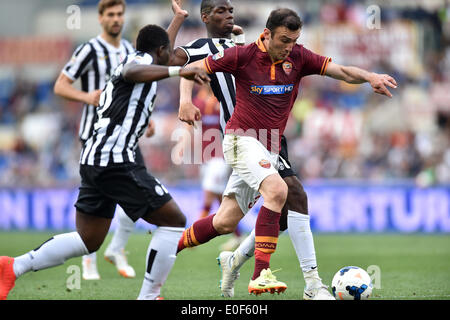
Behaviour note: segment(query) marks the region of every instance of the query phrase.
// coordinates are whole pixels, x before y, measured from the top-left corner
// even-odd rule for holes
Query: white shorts
[[[222,195],[224,191],[231,172],[231,168],[226,164],[224,158],[214,157],[208,161],[203,165],[201,169],[202,183],[202,189],[213,193]]]
[[[278,174],[279,162],[279,155],[269,151],[256,139],[252,137],[226,134],[223,141],[223,147],[224,157],[227,164],[232,167],[233,171],[228,181],[224,194],[224,196],[234,195],[243,213],[246,214],[253,206],[260,197],[259,189],[261,184],[264,179],[273,174]]]

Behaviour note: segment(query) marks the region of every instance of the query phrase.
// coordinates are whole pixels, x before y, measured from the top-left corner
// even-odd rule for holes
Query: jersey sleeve
[[[229,48],[214,55],[206,57],[205,61],[204,59],[207,71],[210,74],[218,72],[223,72],[233,74],[236,72],[239,67],[239,55],[240,51],[238,46],[234,46],[236,47]]]
[[[64,66],[63,73],[73,81],[77,80],[80,76],[86,72],[92,64],[92,62],[95,56],[93,49],[89,43],[84,43],[77,48],[74,53],[69,62]]]
[[[198,39],[186,44],[188,45],[177,47],[179,48],[185,52],[187,56],[187,61],[185,65],[192,63],[205,58],[210,55],[211,55],[211,50],[208,41],[208,39]]]
[[[153,59],[151,55],[147,54],[138,53],[134,53],[129,55],[125,57],[121,64],[118,66],[114,72],[115,77],[116,76],[123,76],[124,68],[125,66],[130,64],[139,65],[150,65],[153,63]]]
[[[133,63],[141,65],[150,65],[153,63],[153,59],[151,55],[147,54],[134,54],[136,55],[131,55],[127,57],[127,59],[124,64],[125,65],[131,63]]]
[[[331,58],[319,55],[301,46],[300,52],[301,54],[300,62],[301,74],[302,77],[315,74],[318,75],[324,75],[329,62],[331,62]]]

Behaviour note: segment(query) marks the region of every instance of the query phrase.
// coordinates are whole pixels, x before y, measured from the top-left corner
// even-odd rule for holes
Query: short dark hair
[[[103,12],[107,9],[114,6],[118,5],[122,5],[124,10],[126,9],[126,4],[125,0],[100,0],[98,4],[98,13],[103,16]]]
[[[162,27],[155,25],[147,25],[140,30],[136,42],[136,49],[139,51],[149,53],[162,46],[168,46],[170,42],[167,32]]]
[[[202,0],[200,7],[200,11],[201,15],[204,14],[210,14],[214,8],[215,7],[217,6],[217,1],[219,0]]]
[[[286,8],[277,9],[272,11],[268,19],[266,24],[266,28],[273,32],[277,27],[283,26],[287,28],[292,31],[295,31],[302,28],[303,24],[300,18],[296,12],[290,9]]]

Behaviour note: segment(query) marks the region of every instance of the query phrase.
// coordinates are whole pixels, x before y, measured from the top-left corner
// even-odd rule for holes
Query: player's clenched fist
[[[195,121],[200,121],[201,119],[201,114],[200,109],[195,106],[194,104],[190,103],[181,103],[180,105],[178,118],[182,121],[188,123],[186,124],[193,125],[195,128]]]
[[[86,101],[89,105],[98,106],[99,104],[100,97],[102,92],[102,90],[96,90],[88,93],[87,97],[87,101]]]

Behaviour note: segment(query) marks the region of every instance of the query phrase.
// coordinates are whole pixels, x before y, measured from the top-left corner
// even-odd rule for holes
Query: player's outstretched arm
[[[182,0],[172,0],[172,8],[174,15],[174,16],[167,30],[172,49],[174,48],[176,37],[181,26],[185,20],[189,15],[187,11],[182,9]]]
[[[211,81],[205,69],[189,66],[184,68],[177,67],[180,68],[179,75],[181,77],[188,80],[191,80],[200,85],[207,84]],[[173,68],[178,68],[176,67],[170,67]]]
[[[129,82],[136,83],[146,83],[161,80],[169,77],[178,76],[191,80],[195,81],[195,83],[202,85],[209,82],[210,80],[205,70],[199,68],[189,67],[191,68],[173,67],[169,67],[157,65],[141,65],[134,63],[130,63],[125,65],[122,73],[124,80]]]
[[[375,93],[381,94],[389,97],[393,97],[391,93],[387,87],[393,88],[397,88],[397,84],[394,78],[386,74],[379,74],[367,71],[357,67],[349,66],[344,66],[331,62],[330,62],[325,73],[326,75],[335,79],[342,80],[348,83],[355,84],[361,84],[367,82],[371,85]]]

